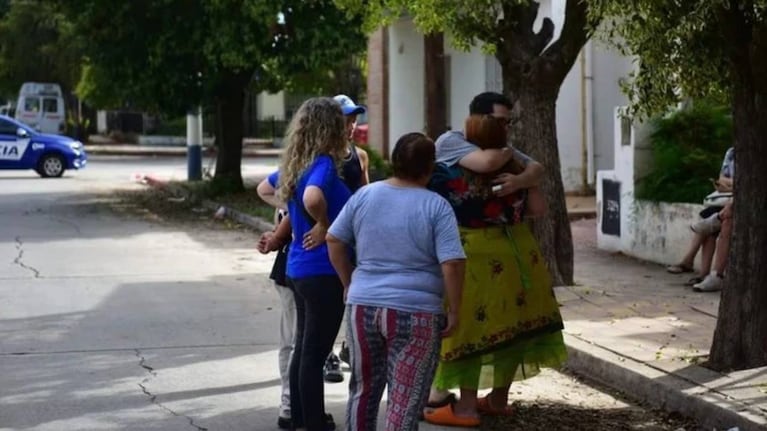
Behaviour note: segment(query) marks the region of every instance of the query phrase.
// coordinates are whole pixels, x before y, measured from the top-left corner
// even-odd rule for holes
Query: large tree
[[[246,93],[283,88],[325,72],[350,55],[365,50],[365,39],[360,29],[360,20],[339,11],[330,0],[206,0],[61,0],[69,18],[85,41],[87,60],[81,90],[85,97],[100,103],[123,104],[178,115],[201,104],[212,108],[216,112],[215,137],[219,150],[214,180],[225,184],[232,189],[242,189],[241,163],[243,130],[243,111]]]
[[[70,96],[80,77],[82,52],[78,43],[79,39],[73,32],[71,26],[57,7],[56,3],[47,3],[13,0],[0,1],[0,94],[9,98],[17,95],[22,83],[29,81],[46,82],[55,82],[61,85],[65,96]],[[70,108],[74,107],[70,98]]]
[[[549,212],[543,220],[536,222],[534,228],[548,261],[555,284],[573,284],[573,247],[560,168],[560,160],[556,135],[555,105],[561,85],[591,33],[586,2],[579,0],[566,0],[565,19],[559,37],[554,41],[554,22],[544,18],[542,27],[536,32],[533,27],[539,10],[539,3],[529,0],[335,0],[338,4],[352,11],[365,11],[369,30],[388,24],[403,16],[410,16],[418,28],[426,34],[445,31],[459,47],[465,48],[478,44],[493,52],[502,66],[503,90],[514,103],[513,115],[515,122],[512,133],[512,142],[545,165],[547,173],[542,188],[550,201]]]
[[[718,370],[743,369],[767,365],[767,225],[767,194],[763,191],[767,180],[767,57],[767,0],[636,0],[628,3],[618,0],[592,0],[594,10],[614,16],[608,28],[608,36],[619,36],[625,51],[638,56],[640,64],[628,88],[634,102],[632,112],[641,117],[666,112],[681,98],[695,98],[725,93],[731,102],[735,134],[736,167],[735,172],[734,231],[715,333],[709,359],[709,365]]]

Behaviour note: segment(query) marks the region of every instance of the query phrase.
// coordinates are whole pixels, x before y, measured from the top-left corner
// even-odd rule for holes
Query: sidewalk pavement
[[[654,406],[695,418],[702,425],[720,430],[736,427],[740,430],[767,430],[767,367],[723,374],[699,366],[707,357],[711,344],[719,306],[720,293],[698,293],[683,285],[688,276],[667,274],[661,266],[596,249],[596,220],[582,220],[572,224],[575,249],[576,286],[556,288],[565,322],[565,338],[570,351],[570,365],[572,369],[604,382]]]
[[[718,311],[720,293],[698,293],[684,286],[687,276],[667,274],[662,266],[603,251],[596,249],[596,219],[582,219],[572,223],[575,257],[575,286],[560,286],[555,289],[565,323],[565,338],[570,354],[568,368],[624,392],[634,399],[668,411],[675,411],[694,419],[707,428],[718,430],[767,430],[767,367],[738,372],[718,373],[696,365],[705,361],[711,344]],[[227,215],[260,230],[270,229],[272,224],[228,209]],[[569,210],[589,206],[589,198],[576,199],[568,198]],[[219,206],[209,201],[208,206],[213,209]],[[424,426],[425,430],[442,429]]]

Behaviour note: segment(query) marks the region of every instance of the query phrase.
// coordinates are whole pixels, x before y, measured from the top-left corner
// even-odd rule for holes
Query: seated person
[[[695,258],[699,250],[702,250],[701,261],[701,269],[699,274],[688,281],[686,285],[694,285],[702,282],[704,278],[711,272],[712,261],[717,244],[717,237],[720,229],[715,221],[709,219],[716,216],[724,207],[712,206],[700,211],[701,220],[690,226],[694,233],[694,237],[688,250],[679,264],[667,266],[667,271],[675,274],[693,272]],[[732,192],[733,186],[734,162],[734,148],[729,148],[725,155],[719,177],[714,183],[716,190],[722,192]]]

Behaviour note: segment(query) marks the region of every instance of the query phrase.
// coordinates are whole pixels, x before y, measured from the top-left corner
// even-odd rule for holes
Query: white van
[[[28,125],[38,131],[44,133],[56,134],[63,133],[66,127],[65,105],[60,85],[53,83],[42,83],[28,82],[23,84],[20,90],[15,115],[16,120]]]

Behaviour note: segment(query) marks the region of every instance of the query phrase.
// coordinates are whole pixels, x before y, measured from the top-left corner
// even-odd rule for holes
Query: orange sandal
[[[432,424],[447,426],[472,428],[480,425],[480,418],[465,417],[457,416],[454,412],[452,403],[448,405],[425,412],[424,416],[426,421]]]
[[[511,406],[507,405],[502,408],[496,408],[492,406],[488,395],[477,400],[477,410],[482,414],[493,416],[503,416],[507,417],[513,415],[513,410]]]

